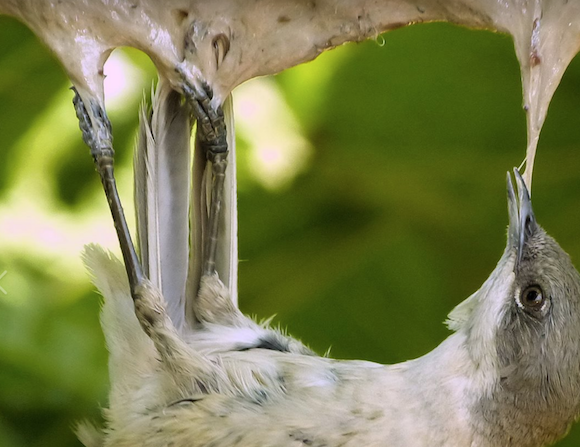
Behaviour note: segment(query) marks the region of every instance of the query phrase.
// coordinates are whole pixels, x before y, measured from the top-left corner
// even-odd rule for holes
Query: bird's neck
[[[499,445],[525,447],[538,447],[551,444],[565,435],[574,419],[575,410],[562,403],[546,400],[538,393],[534,391],[515,392],[511,390],[506,390],[501,379],[491,395],[481,397],[471,408],[473,430],[478,439],[486,440],[490,445]]]
[[[478,359],[465,334],[459,332],[450,336],[434,350],[422,357],[409,363],[409,372],[422,393],[426,402],[443,398],[444,402],[439,402],[442,408],[451,409],[447,414],[456,431],[464,433],[471,445],[484,447],[495,446],[539,447],[560,439],[567,431],[578,412],[576,396],[570,396],[566,399],[554,397],[546,380],[542,383],[532,380],[525,381],[513,370],[501,372],[493,360],[493,352],[486,355],[487,362]]]

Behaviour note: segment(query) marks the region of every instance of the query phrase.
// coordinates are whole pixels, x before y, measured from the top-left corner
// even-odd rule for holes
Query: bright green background
[[[431,350],[449,334],[442,323],[451,308],[477,289],[494,267],[504,247],[506,223],[505,172],[524,158],[525,134],[519,73],[510,37],[437,23],[398,30],[384,36],[384,41],[345,46],[322,56],[318,61],[285,72],[274,79],[313,150],[303,171],[282,189],[265,189],[249,170],[248,142],[240,139],[240,296],[242,310],[263,318],[276,313],[276,320],[321,353],[332,345],[332,356],[392,363],[419,356]],[[73,251],[65,240],[50,250],[21,242],[16,235],[19,226],[0,226],[0,270],[9,272],[0,281],[8,295],[0,294],[0,446],[78,446],[69,428],[78,418],[99,418],[99,405],[107,404],[106,354],[98,322],[99,299],[83,272],[76,247]],[[74,118],[73,108],[55,109],[69,84],[60,67],[25,27],[10,19],[0,17],[0,222],[23,209],[34,219],[33,209],[45,211],[35,223],[41,232],[48,216],[59,216],[59,224],[76,228],[93,215],[108,219],[105,201],[87,149],[82,144],[79,132],[70,131]],[[539,221],[577,261],[580,257],[580,240],[577,236],[580,218],[580,125],[580,65],[576,59],[567,71],[553,101],[540,143],[534,177],[534,207]],[[129,105],[130,113],[112,114],[121,177],[128,179],[139,98],[138,94]],[[580,427],[559,446],[576,446],[580,441]],[[129,180],[121,181],[126,204],[131,196]],[[34,126],[48,122],[50,132],[42,134]],[[93,237],[87,225],[87,241]]]

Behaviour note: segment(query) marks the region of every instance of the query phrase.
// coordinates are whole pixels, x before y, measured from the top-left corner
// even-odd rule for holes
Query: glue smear
[[[498,28],[506,30],[513,36],[516,54],[520,64],[523,95],[523,104],[527,117],[527,145],[524,178],[528,188],[531,192],[532,175],[535,155],[541,130],[553,95],[568,65],[580,49],[580,1],[576,0],[501,0],[497,2],[498,8],[495,15]]]

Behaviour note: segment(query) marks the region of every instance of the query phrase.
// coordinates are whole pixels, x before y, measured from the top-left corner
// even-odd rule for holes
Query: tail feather
[[[148,113],[141,108],[139,135],[134,164],[135,174],[135,198],[138,227],[138,236],[141,259],[145,273],[156,287],[160,289],[167,303],[167,310],[175,326],[179,328],[184,325],[186,299],[185,290],[188,272],[189,248],[189,234],[188,217],[190,198],[191,157],[190,152],[191,120],[188,108],[183,104],[180,94],[172,90],[169,84],[160,79],[157,89],[152,99],[152,110]]]
[[[195,150],[191,161],[191,120],[189,110],[183,102],[180,94],[172,90],[169,84],[161,79],[152,98],[152,109],[147,113],[143,107],[140,116],[140,126],[134,164],[135,176],[135,206],[137,214],[138,241],[144,272],[156,287],[161,290],[167,304],[167,310],[176,328],[194,327],[196,323],[195,302],[201,279],[204,241],[207,236],[208,205],[211,199],[211,165],[202,150]],[[230,95],[223,106],[226,123],[229,154],[225,182],[216,261],[216,269],[220,278],[228,289],[233,302],[237,305],[237,269],[238,265],[236,161],[235,140],[232,103]]]
[[[229,160],[226,172],[223,197],[223,205],[221,217],[216,267],[222,281],[229,289],[230,297],[237,307],[238,293],[237,287],[238,279],[238,249],[237,194],[236,154],[234,120],[233,109],[232,96],[230,95],[224,104],[223,109],[226,122],[229,152],[228,159]]]

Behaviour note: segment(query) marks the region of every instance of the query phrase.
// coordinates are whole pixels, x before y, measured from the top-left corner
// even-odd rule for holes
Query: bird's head
[[[478,291],[451,312],[448,325],[464,335],[466,347],[475,369],[481,372],[481,380],[488,393],[501,392],[523,405],[541,405],[546,410],[553,411],[554,405],[576,416],[580,403],[580,277],[569,257],[560,247],[538,224],[534,215],[528,190],[518,171],[514,170],[518,190],[516,195],[509,173],[507,182],[509,219],[507,247],[495,270]]]

